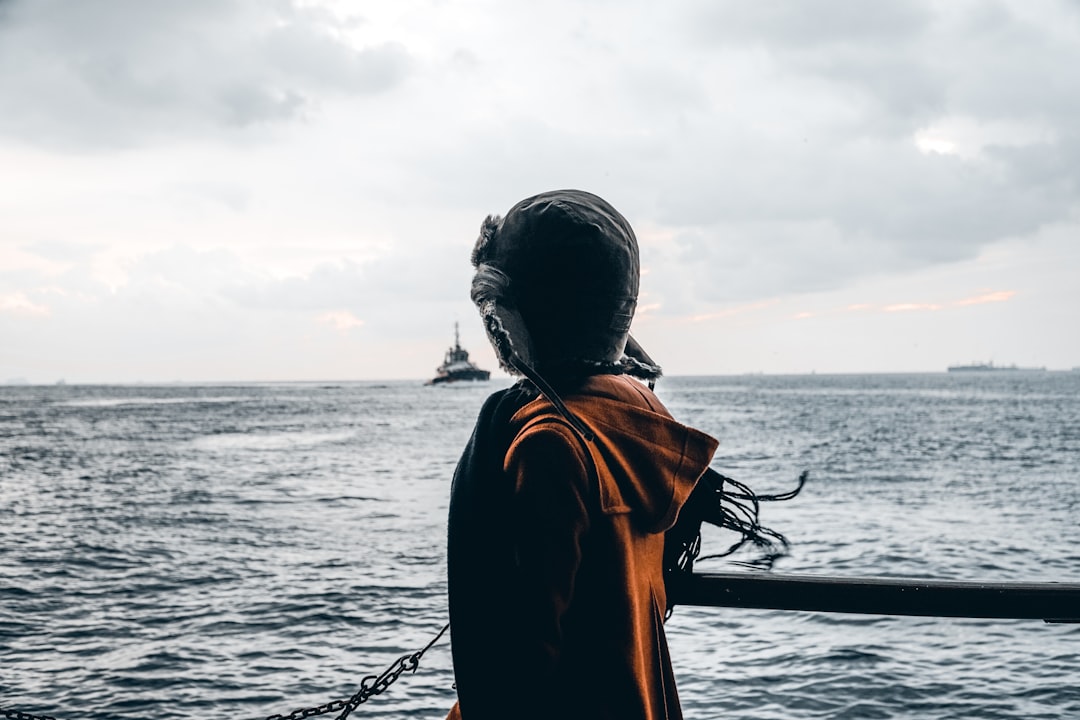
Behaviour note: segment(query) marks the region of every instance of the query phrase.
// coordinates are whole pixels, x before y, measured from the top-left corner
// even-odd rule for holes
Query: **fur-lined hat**
[[[560,190],[537,194],[518,203],[503,217],[487,216],[471,257],[476,270],[471,293],[504,370],[533,377],[533,370],[546,376],[602,372],[628,373],[651,381],[660,375],[660,369],[628,334],[636,306],[640,273],[638,246],[632,227],[622,215],[600,197],[580,190]]]

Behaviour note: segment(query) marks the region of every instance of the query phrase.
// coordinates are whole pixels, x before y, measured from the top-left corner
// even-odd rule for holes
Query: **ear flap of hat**
[[[624,353],[629,357],[645,365],[654,367],[658,367],[654,360],[648,354],[632,335],[628,334]]]
[[[500,367],[511,374],[520,374],[515,358],[531,366],[533,357],[527,329],[519,311],[493,298],[477,301],[480,314],[486,331],[498,356]]]
[[[662,375],[662,369],[648,354],[632,335],[628,335],[623,358],[621,362],[626,369],[627,373],[648,381],[650,388],[654,388],[656,380]]]
[[[486,332],[496,352],[501,369],[513,374],[520,374],[514,361],[515,356],[528,362],[531,358],[528,336],[522,316],[512,306],[510,299],[510,278],[499,268],[485,262],[489,253],[489,249],[501,225],[502,217],[497,215],[488,215],[482,223],[480,233],[472,251],[471,262],[476,269],[472,284],[470,295],[480,314]]]

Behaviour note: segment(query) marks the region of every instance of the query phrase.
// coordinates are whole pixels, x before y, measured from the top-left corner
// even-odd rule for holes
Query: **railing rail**
[[[980,582],[878,577],[858,578],[750,572],[696,573],[669,584],[669,596],[675,604],[720,607],[733,607],[846,613],[948,617],[1037,619],[1057,623],[1080,623],[1080,583],[1034,582]]]

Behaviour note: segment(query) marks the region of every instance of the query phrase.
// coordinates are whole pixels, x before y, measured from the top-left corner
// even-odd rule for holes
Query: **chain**
[[[296,710],[287,715],[276,714],[268,717],[267,720],[299,720],[344,709],[347,701],[341,700],[335,700],[319,706]]]
[[[34,715],[18,711],[0,708],[0,713],[8,720],[57,720],[50,716],[38,715]]]
[[[359,690],[347,700],[335,700],[316,707],[298,709],[286,715],[275,714],[266,718],[266,720],[298,720],[328,713],[341,711],[336,720],[345,720],[361,704],[365,702],[371,697],[383,693],[406,672],[415,672],[424,653],[434,645],[449,628],[447,623],[426,646],[416,652],[399,657],[379,675],[371,675],[364,677],[361,681]],[[16,720],[40,720],[37,718],[27,717]]]

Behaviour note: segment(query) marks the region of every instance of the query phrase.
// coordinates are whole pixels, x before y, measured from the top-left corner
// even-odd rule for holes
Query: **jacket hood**
[[[708,466],[719,442],[707,434],[675,421],[653,393],[639,382],[624,375],[605,375],[587,377],[577,391],[563,396],[564,405],[595,435],[591,442],[582,441],[597,472],[600,506],[605,514],[629,513],[635,525],[646,533],[664,532],[673,525],[683,504]],[[543,395],[523,406],[511,419],[511,424],[523,428],[534,423],[550,421],[567,423]]]

